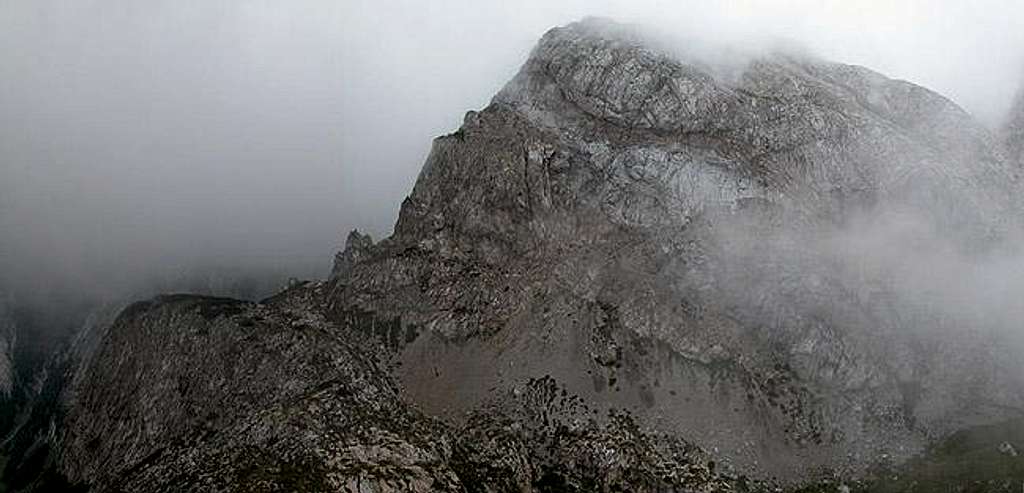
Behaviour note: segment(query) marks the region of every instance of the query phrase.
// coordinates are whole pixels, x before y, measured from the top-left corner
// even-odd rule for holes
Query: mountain
[[[925,469],[950,456],[933,453],[945,437],[1016,436],[992,432],[1024,411],[1024,374],[1012,325],[973,284],[975,263],[1010,243],[1020,217],[1018,165],[1005,158],[999,140],[949,100],[924,88],[861,68],[782,50],[751,54],[649,36],[637,28],[589,18],[545,33],[520,71],[483,110],[467,112],[461,129],[436,141],[390,236],[378,242],[352,231],[327,281],[300,283],[259,303],[195,295],[164,295],[128,306],[113,323],[88,330],[42,380],[51,398],[5,447],[7,485],[40,491],[57,486],[96,491],[760,491],[821,481],[825,488],[908,464]]]
[[[832,236],[856,246],[840,226],[847,222],[885,223],[888,211],[913,211],[917,222],[955,233],[956,248],[974,248],[1013,216],[1018,169],[1001,159],[995,139],[956,105],[929,90],[860,68],[784,53],[769,53],[721,67],[681,50],[667,51],[627,26],[591,20],[548,31],[519,73],[483,111],[467,113],[462,129],[436,140],[411,195],[403,204],[394,235],[371,247],[354,241],[342,257],[362,260],[336,268],[329,301],[333,316],[371,332],[391,327],[380,339],[395,350],[396,374],[411,400],[429,412],[456,418],[498,390],[547,374],[600,411],[626,408],[660,431],[677,433],[718,451],[726,462],[758,476],[799,477],[813,467],[853,472],[918,452],[930,441],[968,424],[1003,418],[1021,408],[1020,369],[1012,348],[981,326],[962,331],[961,321],[935,313],[888,274],[896,268],[883,262],[874,273],[817,244],[815,238]],[[855,228],[852,237],[886,226]]]

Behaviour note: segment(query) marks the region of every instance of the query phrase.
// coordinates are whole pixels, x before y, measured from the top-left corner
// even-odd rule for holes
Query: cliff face
[[[394,235],[369,249],[360,245],[359,261],[337,266],[330,294],[331,316],[371,330],[386,322],[392,332],[379,334],[401,366],[395,371],[411,399],[430,412],[457,417],[498,390],[547,374],[596,408],[628,409],[658,429],[696,439],[744,471],[795,476],[815,466],[851,471],[918,451],[927,441],[970,423],[1002,418],[1021,406],[1020,366],[997,331],[939,314],[915,293],[901,290],[897,273],[852,266],[812,240],[849,222],[879,220],[884,211],[908,211],[924,225],[956,233],[949,241],[967,250],[996,235],[1015,212],[1016,168],[1001,159],[994,138],[954,104],[929,90],[863,69],[795,55],[768,54],[721,66],[662,49],[623,26],[592,20],[552,30],[544,36],[518,75],[481,112],[469,112],[458,132],[437,139],[413,191],[403,205]]]
[[[128,307],[111,326],[82,339],[56,375],[57,403],[29,441],[47,472],[25,484],[74,484],[100,491],[697,491],[770,487],[739,475],[800,481],[816,470],[848,477],[919,452],[930,442],[966,427],[1004,420],[1024,410],[1024,371],[1000,319],[942,307],[947,291],[928,284],[907,257],[881,257],[892,238],[876,231],[940,231],[944,248],[977,256],[1012,230],[1019,210],[1017,168],[1004,159],[995,138],[951,102],[923,88],[863,69],[791,54],[718,57],[645,38],[628,27],[591,19],[547,32],[517,76],[481,111],[468,113],[459,131],[437,139],[392,234],[378,243],[353,231],[327,282],[299,285],[260,303],[181,295],[161,297]]]
[[[399,405],[394,388],[370,354],[359,353],[337,328],[324,322],[305,298],[316,293],[314,289],[300,294],[296,291],[261,305],[225,299],[173,295],[130,306],[116,321],[74,390],[73,403],[64,422],[68,432],[63,438],[58,467],[69,482],[89,484],[100,490],[148,491],[154,484],[163,489],[252,491],[279,488],[309,491],[335,491],[397,476],[403,486],[415,491],[450,490],[455,477],[441,465],[446,442],[433,440],[437,425]]]

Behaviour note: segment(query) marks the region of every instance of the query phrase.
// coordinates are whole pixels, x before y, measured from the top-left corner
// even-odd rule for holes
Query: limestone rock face
[[[686,437],[718,452],[727,465],[754,474],[799,477],[814,467],[853,472],[918,452],[926,443],[968,424],[1003,418],[1021,407],[1021,369],[1012,346],[977,318],[944,315],[939,297],[908,281],[902,266],[845,253],[860,246],[846,224],[881,223],[880,229],[904,231],[904,222],[888,223],[891,210],[907,214],[926,229],[947,232],[951,248],[969,250],[1000,234],[1017,215],[1017,168],[1004,160],[993,137],[955,104],[926,89],[861,68],[786,53],[764,54],[721,66],[645,38],[629,28],[596,19],[548,31],[519,73],[483,111],[468,113],[459,131],[437,139],[410,197],[404,202],[393,236],[359,252],[360,259],[331,280],[328,315],[375,335],[393,354],[398,378],[410,399],[429,412],[458,419],[497,393],[533,378],[551,377],[600,412],[627,410],[659,431]]]
[[[336,255],[334,265],[332,269],[331,277],[335,278],[343,275],[348,272],[354,264],[360,261],[373,244],[372,239],[369,235],[360,234],[357,230],[353,230],[347,237],[344,249]]]
[[[569,419],[568,411],[583,405],[550,379],[531,381],[479,408],[468,422],[457,428],[425,415],[404,400],[380,359],[378,343],[345,326],[338,326],[322,317],[323,283],[297,286],[261,303],[188,295],[163,296],[127,307],[110,327],[89,361],[76,369],[47,438],[33,446],[54,451],[46,460],[46,470],[23,488],[32,492],[71,489],[104,492],[131,491],[242,491],[395,492],[577,490],[627,488],[633,491],[707,491],[732,487],[739,478],[717,474],[708,454],[682,439],[650,433],[626,415],[614,416],[609,424]]]
[[[149,491],[166,490],[195,491],[265,491],[288,490],[317,491],[366,491],[452,491],[458,479],[442,465],[447,444],[432,421],[400,406],[395,389],[370,355],[360,352],[333,327],[319,318],[304,299],[316,291],[291,290],[279,299],[260,305],[216,298],[169,296],[133,305],[119,316],[75,390],[74,404],[66,415],[59,470],[71,484],[88,484],[99,490]]]

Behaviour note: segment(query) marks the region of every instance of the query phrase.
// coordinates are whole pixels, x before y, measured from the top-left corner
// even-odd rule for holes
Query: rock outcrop
[[[395,389],[370,355],[358,351],[337,329],[322,321],[293,289],[272,303],[254,304],[225,299],[184,296],[163,297],[131,306],[117,320],[74,393],[74,406],[68,411],[59,462],[60,471],[72,483],[89,484],[101,491],[145,491],[155,484],[162,489],[184,491],[346,491],[366,491],[361,485],[377,485],[375,491],[452,491],[457,480],[441,460],[446,446],[433,422],[399,405]],[[110,393],[111,388],[125,388],[128,392]]]
[[[1019,217],[1018,167],[1005,159],[996,138],[950,101],[926,89],[857,67],[782,52],[717,60],[699,50],[647,38],[630,27],[593,19],[548,31],[516,77],[483,110],[468,112],[460,130],[437,139],[392,234],[377,243],[357,232],[350,234],[328,281],[300,284],[259,303],[185,295],[164,296],[130,306],[110,326],[86,338],[54,374],[55,397],[29,439],[43,473],[21,480],[31,489],[72,485],[97,491],[758,491],[813,479],[857,477],[901,461],[961,429],[1016,417],[1024,407],[1022,361],[1000,318],[946,309],[947,293],[901,263],[936,253],[912,243],[913,257],[875,255],[881,231],[941,231],[942,259],[984,254],[1011,232]]]

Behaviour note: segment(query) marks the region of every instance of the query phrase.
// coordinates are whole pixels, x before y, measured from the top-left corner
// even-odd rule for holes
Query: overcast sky
[[[1011,99],[1024,69],[1024,3],[1017,1],[942,2],[938,1],[662,1],[382,1],[0,0],[0,275],[17,284],[112,285],[160,268],[199,264],[282,267],[302,276],[323,276],[345,231],[357,226],[378,236],[387,234],[435,136],[455,130],[466,110],[481,108],[522,63],[534,41],[547,29],[591,14],[654,25],[662,30],[732,43],[754,43],[767,38],[786,38],[834,60],[859,64],[927,86],[949,97],[994,127]]]

